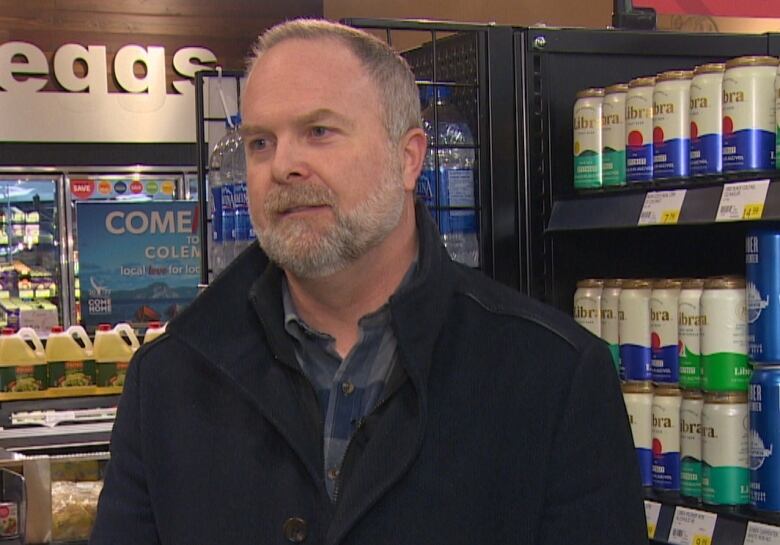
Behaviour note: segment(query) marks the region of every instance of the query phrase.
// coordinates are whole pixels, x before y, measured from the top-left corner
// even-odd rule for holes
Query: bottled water
[[[214,276],[221,272],[232,259],[232,246],[227,243],[233,240],[234,218],[233,191],[229,181],[230,170],[228,150],[228,146],[232,137],[232,131],[228,122],[226,122],[226,134],[215,144],[209,159],[209,168],[208,179],[210,199],[211,233],[209,244],[210,267]]]
[[[252,243],[255,238],[248,207],[246,173],[246,165],[243,140],[238,130],[240,123],[240,117],[236,116],[235,121],[236,129],[230,141],[230,170],[233,188],[234,216],[234,228],[233,255],[236,256]]]
[[[452,91],[451,87],[436,87],[434,101],[433,89],[429,87],[423,98],[429,98],[429,104],[422,113],[424,127],[428,140],[429,147],[421,176],[418,181],[417,192],[436,218],[445,248],[453,259],[470,267],[479,267],[479,244],[477,234],[477,216],[475,208],[474,149],[474,142],[469,126],[465,119],[449,101]],[[434,107],[438,123],[435,128]]]
[[[224,253],[224,247],[222,235],[222,214],[221,171],[225,139],[225,134],[213,147],[209,160],[209,169],[207,178],[209,198],[209,209],[211,222],[209,230],[208,251],[209,267],[215,277],[225,266]]]
[[[235,188],[234,163],[235,141],[238,136],[237,128],[238,116],[231,116],[230,123],[227,123],[227,132],[224,138],[221,174],[221,197],[222,235],[224,266],[230,263],[235,256]]]

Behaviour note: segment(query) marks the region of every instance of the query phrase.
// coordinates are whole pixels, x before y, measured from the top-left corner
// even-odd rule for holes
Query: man
[[[257,246],[247,251],[169,326],[167,335],[138,352],[130,368],[112,437],[112,451],[92,544],[255,544],[296,543],[382,545],[488,544],[635,544],[647,542],[638,471],[618,383],[606,347],[568,318],[449,260],[426,209],[414,203],[414,190],[426,150],[416,86],[406,63],[383,43],[359,31],[321,21],[295,21],[275,27],[260,38],[249,73],[242,112],[252,218],[270,266]]]

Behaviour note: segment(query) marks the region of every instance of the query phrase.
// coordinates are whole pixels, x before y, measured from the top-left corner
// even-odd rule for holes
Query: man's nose
[[[309,174],[309,168],[304,147],[301,144],[295,137],[280,137],[277,142],[272,161],[271,169],[273,178],[280,183],[287,183],[307,178]]]

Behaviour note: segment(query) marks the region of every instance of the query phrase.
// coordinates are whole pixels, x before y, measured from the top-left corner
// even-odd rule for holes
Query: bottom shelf
[[[698,545],[780,545],[780,516],[770,513],[756,512],[748,506],[715,506],[684,500],[678,497],[661,496],[650,490],[645,494],[645,506],[648,528],[648,534],[653,544]]]

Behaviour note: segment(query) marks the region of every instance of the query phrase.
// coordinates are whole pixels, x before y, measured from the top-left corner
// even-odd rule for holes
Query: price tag
[[[651,540],[655,537],[655,533],[661,509],[661,504],[650,500],[644,500],[645,508],[646,518],[647,524],[648,536]]]
[[[717,514],[685,508],[679,506],[675,508],[675,513],[670,532],[668,542],[677,545],[711,545],[715,526],[717,518]]]
[[[740,182],[724,184],[715,220],[722,221],[757,220],[762,217],[765,200],[770,181],[766,179],[747,182]]]
[[[649,192],[646,194],[642,210],[639,217],[638,225],[676,224],[679,218],[680,213],[686,192],[685,188],[680,190],[659,191]]]
[[[747,526],[747,530],[743,545],[780,545],[780,527],[778,527],[750,521]]]

